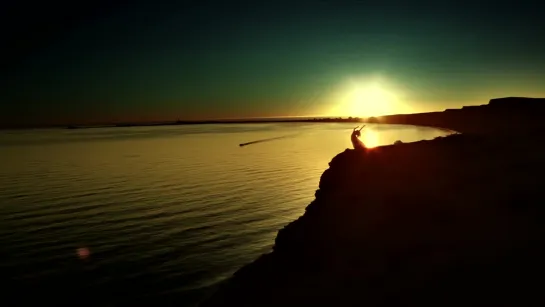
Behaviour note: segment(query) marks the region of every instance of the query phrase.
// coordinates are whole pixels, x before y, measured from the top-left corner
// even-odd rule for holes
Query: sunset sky
[[[70,7],[52,2],[2,4],[2,36],[7,52],[3,59],[0,105],[0,121],[4,124],[52,123],[74,123],[129,120],[159,120],[327,115],[368,116],[383,114],[432,111],[472,104],[484,104],[492,97],[513,96],[545,97],[545,4],[541,1],[358,1],[354,0],[294,1],[83,1]]]

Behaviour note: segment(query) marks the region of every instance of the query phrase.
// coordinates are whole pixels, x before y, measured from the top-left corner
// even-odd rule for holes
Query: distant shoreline
[[[12,126],[0,127],[0,130],[20,130],[43,129],[79,129],[102,128],[135,127],[171,126],[184,125],[222,124],[248,124],[271,123],[353,123],[358,123],[369,122],[366,119],[357,117],[348,117],[344,118],[340,117],[322,118],[316,117],[314,118],[308,117],[302,118],[263,118],[241,119],[197,120],[184,120],[165,122],[132,123],[91,124],[87,125],[47,125],[25,126]]]
[[[86,125],[63,125],[45,126],[23,127],[0,127],[0,131],[19,130],[52,129],[66,129],[71,130],[101,128],[115,128],[138,127],[174,126],[199,125],[222,124],[252,124],[275,123],[329,123],[380,124],[406,124],[402,122],[398,122],[398,117],[404,117],[408,115],[424,115],[433,113],[417,113],[413,114],[409,114],[389,115],[365,118],[353,117],[341,118],[343,117],[331,118],[288,118],[266,119],[251,119],[229,120],[210,120],[188,121],[165,122],[153,123],[126,123],[108,124]],[[456,134],[457,131],[433,125],[423,123],[418,126],[435,128]],[[407,122],[406,125],[414,125]],[[441,112],[433,112],[436,113],[443,113]]]
[[[182,121],[159,123],[122,123],[107,125],[101,125],[83,126],[73,125],[61,127],[67,129],[78,129],[101,128],[137,127],[164,126],[191,125],[216,124],[248,124],[271,123],[362,123],[367,121],[362,118],[355,117],[355,118],[350,117],[348,118],[323,118],[301,119],[269,119],[227,120],[216,120],[194,121]]]

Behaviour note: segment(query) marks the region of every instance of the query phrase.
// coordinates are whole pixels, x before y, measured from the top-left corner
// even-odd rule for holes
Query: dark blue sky
[[[8,52],[3,61],[0,119],[5,123],[84,122],[91,121],[273,116],[333,115],[332,110],[359,111],[353,116],[370,116],[376,110],[420,112],[487,102],[489,98],[504,96],[545,96],[545,5],[537,1],[358,1],[354,0],[320,1],[203,1],[190,2],[132,1],[93,1],[68,7],[63,4],[3,4],[2,32]],[[360,108],[338,107],[357,103],[351,95],[355,87],[368,88],[370,84],[395,98],[397,108],[378,108],[371,104],[392,103],[380,97]],[[362,99],[372,100],[373,95],[363,94]]]

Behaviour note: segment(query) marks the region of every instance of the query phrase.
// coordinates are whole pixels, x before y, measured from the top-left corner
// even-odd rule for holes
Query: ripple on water
[[[9,165],[0,168],[0,206],[2,251],[0,265],[6,279],[28,282],[27,294],[44,287],[59,289],[81,283],[83,289],[93,289],[91,297],[104,297],[106,302],[113,302],[121,297],[128,301],[168,294],[182,299],[183,304],[198,299],[201,291],[228,276],[241,266],[270,250],[278,230],[301,215],[312,200],[321,175],[331,158],[349,145],[345,134],[353,128],[351,124],[292,126],[270,124],[253,129],[247,124],[234,133],[223,133],[236,126],[164,127],[87,130],[75,135],[56,130],[35,131],[17,135],[23,145],[12,143],[0,152],[0,161],[10,161]],[[438,136],[435,130],[403,130],[396,126],[394,130],[380,129],[381,141],[392,144],[396,139],[407,140]],[[295,127],[303,133],[299,136],[240,148],[239,143],[280,136]],[[88,259],[83,261],[76,255],[79,247],[89,251]],[[40,150],[28,150],[34,141]],[[78,276],[83,279],[74,284],[73,279]],[[131,285],[130,290],[121,290]]]

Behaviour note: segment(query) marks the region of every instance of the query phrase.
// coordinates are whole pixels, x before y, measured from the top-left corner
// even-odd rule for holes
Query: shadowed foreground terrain
[[[279,231],[272,252],[243,267],[201,306],[346,306],[350,305],[373,306],[410,305],[429,303],[439,306],[495,305],[510,306],[543,305],[545,295],[542,290],[545,228],[544,217],[543,177],[545,173],[545,146],[542,141],[545,124],[540,119],[545,110],[545,100],[512,98],[494,100],[488,105],[438,113],[382,117],[381,122],[430,125],[456,130],[464,133],[428,141],[379,147],[362,153],[349,149],[333,158],[321,178],[315,199],[306,209],[305,214]]]

